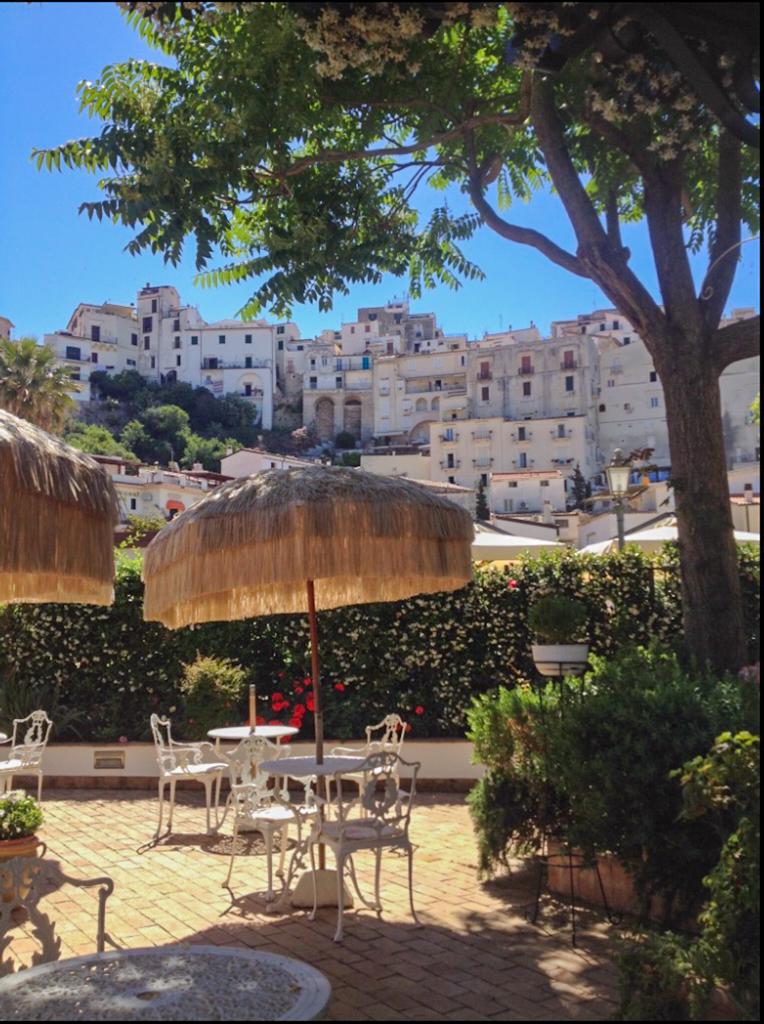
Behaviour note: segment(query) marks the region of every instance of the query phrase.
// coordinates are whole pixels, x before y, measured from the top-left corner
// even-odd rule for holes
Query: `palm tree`
[[[0,407],[49,431],[60,431],[67,415],[76,406],[69,393],[78,387],[63,368],[56,366],[56,355],[50,347],[38,345],[34,338],[24,338],[16,341],[0,338]]]

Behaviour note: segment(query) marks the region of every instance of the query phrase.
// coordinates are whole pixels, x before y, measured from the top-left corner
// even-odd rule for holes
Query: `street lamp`
[[[625,505],[624,500],[628,492],[632,465],[624,455],[621,449],[617,448],[613,453],[610,464],[606,468],[606,472],[610,494],[615,500],[615,505],[617,524],[618,550],[622,551],[625,545],[624,526],[624,511]]]

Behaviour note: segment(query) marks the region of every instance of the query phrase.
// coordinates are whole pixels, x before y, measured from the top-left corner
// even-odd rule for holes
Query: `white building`
[[[0,316],[0,340],[9,340],[11,335],[12,328],[15,326],[10,319]]]
[[[111,456],[94,455],[90,456],[101,464],[110,476],[116,491],[119,504],[120,522],[125,523],[131,515],[143,518],[161,517],[168,520],[205,497],[207,493],[232,477],[206,471],[197,463],[191,471],[171,471]]]
[[[94,370],[103,370],[110,374],[133,369],[147,379],[166,382],[179,381],[207,388],[218,397],[235,394],[252,402],[253,422],[269,430],[272,425],[275,396],[280,384],[277,367],[281,364],[286,372],[286,360],[280,354],[300,336],[294,323],[272,324],[262,321],[225,320],[212,323],[205,322],[195,307],[181,304],[179,293],[172,286],[147,286],[138,293],[136,306],[80,304],[72,315],[66,329],[44,337],[82,389],[72,395],[81,401],[90,401],[89,375]],[[280,385],[285,386],[287,376],[285,371]]]
[[[239,478],[252,475],[267,469],[284,469],[309,467],[316,466],[315,462],[288,455],[282,455],[259,448],[243,448],[237,451],[227,455],[221,459],[221,472],[229,477]]]

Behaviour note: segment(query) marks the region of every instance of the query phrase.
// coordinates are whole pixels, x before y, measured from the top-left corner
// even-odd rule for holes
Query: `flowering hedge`
[[[677,569],[671,552],[654,562],[635,552],[596,557],[567,552],[527,560],[510,574],[495,570],[478,570],[473,584],[457,592],[416,597],[397,603],[357,606],[320,613],[319,630],[327,735],[342,738],[361,735],[365,725],[397,710],[419,736],[463,736],[471,698],[500,684],[511,686],[532,673],[527,613],[529,603],[544,593],[564,593],[581,599],[589,610],[587,631],[595,653],[609,653],[628,643],[678,640],[681,619]],[[171,631],[142,619],[141,561],[118,556],[115,604],[108,608],[68,605],[17,605],[0,609],[0,681],[5,673],[28,690],[30,706],[35,706],[35,692],[58,690],[60,705],[85,713],[77,725],[82,738],[103,741],[147,738],[150,712],[170,713],[180,733],[192,738],[196,724],[188,721],[180,686],[185,666],[201,655],[229,659],[241,665],[258,688],[258,713],[263,720],[299,723],[303,737],[312,735],[308,624],[305,616],[276,616],[231,623],[217,623]],[[756,642],[758,568],[744,571],[751,642]],[[246,687],[233,720],[241,722],[246,715]]]

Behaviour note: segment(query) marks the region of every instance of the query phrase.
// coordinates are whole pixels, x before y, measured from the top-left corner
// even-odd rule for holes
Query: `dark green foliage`
[[[655,588],[651,588],[651,561],[634,552],[594,559],[568,551],[560,556],[530,559],[515,569],[513,577],[497,570],[477,571],[474,584],[455,593],[425,595],[397,603],[350,607],[320,613],[319,627],[328,735],[357,736],[366,724],[395,709],[412,722],[415,735],[463,735],[470,699],[501,684],[510,687],[533,676],[527,606],[545,593],[564,593],[583,601],[589,614],[585,630],[595,652],[605,654],[654,637],[670,643],[680,632],[676,571],[673,561],[658,562]],[[279,717],[288,719],[299,696],[294,690],[310,672],[307,617],[281,616],[170,631],[143,620],[140,562],[119,558],[115,605],[106,608],[69,605],[19,605],[0,610],[0,654],[33,695],[42,686],[59,685],[66,705],[83,710],[89,719],[80,727],[84,737],[101,740],[146,738],[148,715],[153,710],[184,715],[179,683],[184,665],[200,654],[236,660],[263,697],[275,691],[286,692],[289,705]]]
[[[722,728],[739,726],[744,702],[739,681],[682,670],[676,656],[661,650],[628,647],[607,658],[593,656],[593,669],[582,679],[569,678],[563,685],[550,684],[539,692],[505,691],[476,701],[469,715],[477,756],[490,767],[490,786],[508,785],[515,794],[513,829],[502,836],[496,828],[496,812],[482,796],[472,805],[482,848],[484,870],[505,862],[508,847],[522,847],[543,819],[551,833],[589,856],[605,852],[614,853],[631,871],[648,907],[651,897],[660,894],[667,917],[676,912],[683,917],[696,908],[702,894],[702,880],[718,859],[721,841],[707,826],[680,816],[682,801],[680,782],[672,772],[690,758],[707,750]]]
[[[478,521],[490,522],[490,510],[487,499],[485,485],[481,479],[478,489],[476,498],[475,517]]]
[[[361,452],[357,451],[344,451],[336,464],[356,468],[360,467],[361,461]]]
[[[559,595],[546,595],[531,605],[528,614],[528,625],[532,632],[543,642],[550,644],[567,644],[576,642],[580,637],[587,618],[587,608],[582,602]]]
[[[575,509],[586,508],[586,500],[591,497],[591,486],[586,480],[582,472],[579,464],[576,464],[575,470],[570,480],[570,492],[572,500],[570,508]]]
[[[342,431],[337,434],[335,441],[336,449],[354,449],[356,444],[356,436],[347,431]]]

